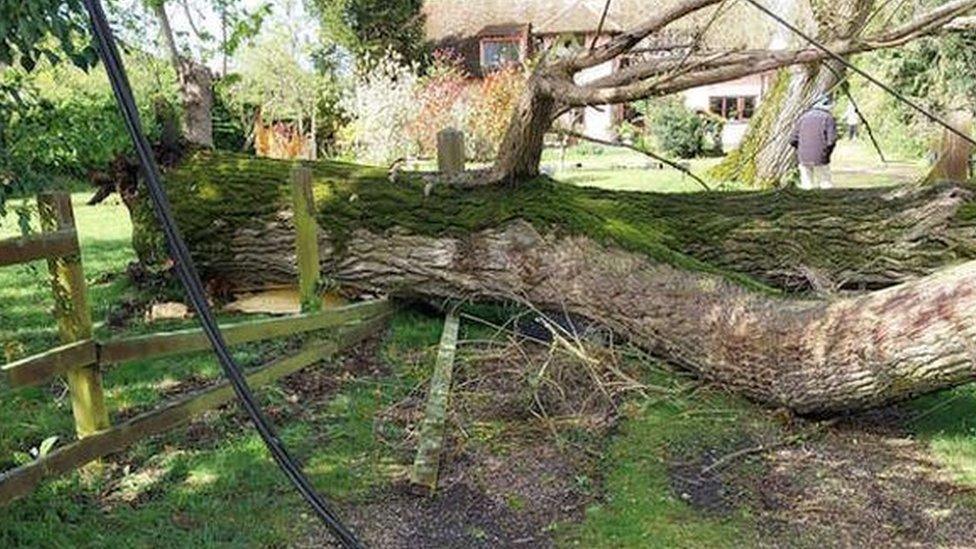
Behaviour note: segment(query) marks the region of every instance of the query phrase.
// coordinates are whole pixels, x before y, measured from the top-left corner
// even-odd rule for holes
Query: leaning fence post
[[[462,132],[453,128],[447,128],[437,133],[437,142],[438,170],[445,175],[453,175],[464,171],[465,157],[464,137]]]
[[[47,259],[55,301],[54,312],[59,328],[60,339],[66,344],[92,338],[92,319],[88,303],[86,282],[79,253]],[[83,438],[109,427],[110,423],[104,399],[101,374],[97,364],[71,369],[66,374],[78,438]],[[41,226],[44,231],[67,230],[75,231],[75,221],[69,193],[44,193],[38,197]],[[73,236],[77,241],[77,232]]]
[[[311,312],[321,309],[321,299],[318,293],[320,281],[320,270],[318,249],[317,224],[315,219],[314,200],[312,189],[312,172],[308,167],[297,166],[292,170],[291,177],[294,216],[293,220],[296,232],[296,253],[301,305],[304,312]]]

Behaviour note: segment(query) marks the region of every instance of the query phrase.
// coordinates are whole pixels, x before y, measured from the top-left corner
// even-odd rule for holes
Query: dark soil
[[[923,446],[911,438],[903,426],[905,415],[900,409],[893,408],[847,419],[803,441],[779,445],[770,441],[744,443],[699,454],[697,461],[675,460],[670,469],[673,493],[705,513],[724,514],[746,505],[758,526],[757,546],[774,547],[976,547],[976,509],[960,502],[959,493],[970,491],[951,484],[937,465],[930,460]],[[715,461],[731,453],[764,447],[769,450],[752,452],[725,467],[711,468]]]
[[[575,481],[582,467],[579,456],[561,452],[552,445],[545,442],[525,447],[506,455],[483,452],[464,453],[444,466],[438,492],[434,496],[420,495],[404,483],[369,494],[364,504],[350,507],[345,513],[349,524],[367,546],[379,548],[458,547],[553,547],[552,527],[560,522],[580,520],[585,506],[593,497]],[[320,547],[330,539],[321,528],[317,528],[297,547]]]
[[[961,503],[963,489],[950,483],[904,427],[908,416],[898,407],[850,418],[829,426],[805,421],[731,434],[725,441],[676,445],[666,450],[671,492],[706,515],[723,516],[747,510],[759,533],[745,545],[767,547],[976,547],[976,508]],[[596,460],[584,451],[575,449],[536,422],[541,405],[554,416],[595,417],[601,427],[590,429],[590,451],[602,445],[615,415],[609,403],[589,397],[585,385],[588,375],[568,364],[546,363],[554,385],[527,392],[525,382],[548,352],[527,350],[511,361],[504,353],[482,352],[482,356],[464,356],[456,373],[452,418],[436,495],[419,494],[404,482],[387,485],[341,506],[340,513],[367,546],[377,548],[454,547],[554,547],[554,525],[582,521],[585,507],[599,497],[599,486],[589,486],[589,479],[598,477]],[[388,368],[379,357],[377,339],[359,346],[327,368],[311,367],[281,380],[281,397],[265,407],[275,424],[309,418],[351,379],[388,375]],[[229,404],[219,423],[205,418],[190,424],[181,435],[185,448],[207,448],[219,443],[227,429],[243,429],[247,418]],[[410,434],[423,415],[424,395],[417,392],[377,417],[378,437],[384,422],[394,423]],[[99,499],[107,510],[119,505],[138,505],[154,493],[125,490],[129,465],[121,455],[112,464],[121,474]],[[502,440],[480,441],[460,435],[470,421],[503,423],[512,427]],[[298,547],[328,547],[333,538],[309,516],[307,534],[293,544]],[[151,462],[132,466],[152,484],[161,473]],[[400,446],[406,464],[417,441],[410,439],[386,441]],[[172,393],[192,390],[206,384],[206,380],[190,378]]]

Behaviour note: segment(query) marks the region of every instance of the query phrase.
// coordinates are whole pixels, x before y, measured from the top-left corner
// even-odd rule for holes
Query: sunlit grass
[[[127,474],[116,469],[111,483],[74,474],[47,481],[32,495],[0,510],[0,547],[43,546],[67,547],[82,546],[140,547],[179,546],[274,546],[307,533],[315,521],[271,459],[259,437],[232,407],[206,414],[204,439],[191,437],[184,428],[135,444],[120,458],[133,469]],[[317,488],[339,500],[355,499],[401,472],[408,461],[377,440],[373,433],[375,413],[406,395],[430,371],[433,355],[428,351],[438,340],[442,318],[415,313],[401,313],[394,320],[379,354],[392,373],[376,378],[347,379],[337,394],[312,402],[291,403],[280,388],[272,387],[258,393],[264,408],[288,409],[294,418],[279,423],[280,436],[306,468]],[[51,387],[16,390],[0,385],[0,470],[26,461],[29,448],[53,434],[65,441],[74,438],[70,407],[58,382]],[[214,379],[220,372],[208,352],[132,363],[110,368],[105,377],[106,396],[114,418],[146,409],[166,398],[163,392],[191,376]],[[40,351],[57,342],[51,317],[42,307],[48,291],[43,262],[35,274],[14,268],[0,271],[2,290],[19,300],[15,307],[4,307],[3,338],[22,338],[20,354]],[[133,254],[127,243],[127,218],[121,206],[107,206],[96,212],[79,204],[84,196],[75,197],[87,276],[91,282],[104,273],[121,273]],[[96,321],[129,290],[123,278],[91,288]],[[236,356],[247,366],[285,352],[284,341],[235,348]],[[154,328],[137,323],[121,333],[142,333]],[[165,323],[164,328],[185,327],[193,322]]]
[[[945,467],[954,481],[976,488],[976,387],[969,385],[921,398],[912,403],[912,409],[916,415],[910,426],[927,445],[937,461]]]
[[[190,441],[184,428],[136,445],[122,457],[135,471],[116,486],[71,475],[44,483],[36,494],[0,511],[0,546],[280,546],[312,527],[308,512],[283,479],[258,438],[231,408],[206,416],[213,439]],[[735,434],[744,422],[761,421],[749,406],[713,394],[700,397],[642,404],[631,409],[601,462],[604,498],[590,507],[582,524],[561,526],[560,538],[565,544],[587,547],[739,547],[755,533],[745,510],[718,518],[697,512],[670,491],[664,455],[672,444]],[[377,440],[375,413],[401,398],[430,374],[432,347],[437,343],[442,321],[438,316],[405,311],[394,318],[378,353],[389,372],[380,376],[351,379],[325,401],[288,404],[279,390],[261,391],[262,403],[302,414],[280,424],[282,437],[306,466],[313,481],[321,490],[345,502],[356,501],[402,472],[410,458]],[[88,195],[74,196],[93,313],[100,335],[110,333],[102,324],[109,310],[131,291],[121,272],[134,257],[129,242],[131,228],[125,208],[117,202],[91,208],[82,204]],[[23,356],[57,344],[45,264],[40,261],[30,266],[0,269],[0,338],[11,356]],[[0,382],[0,470],[24,461],[28,450],[52,434],[70,441],[73,430],[70,408],[61,385],[12,391]],[[957,481],[976,485],[976,398],[971,387],[926,398],[915,405],[921,416],[913,427]],[[209,353],[131,363],[110,369],[106,374],[106,394],[114,417],[158,405],[165,391],[191,376],[213,379],[221,374]],[[584,184],[613,180],[615,187],[639,190],[697,190],[693,182],[680,180],[680,174],[654,170],[649,181],[641,169],[605,170],[598,164],[556,177]],[[243,347],[236,353],[249,365],[282,350],[270,345]],[[192,325],[190,321],[148,326],[137,322],[121,334]],[[475,439],[491,440],[491,423],[472,429]],[[686,412],[717,408],[729,412],[719,416]],[[15,224],[3,223],[0,235],[16,234]],[[610,153],[600,161],[608,168],[616,161]],[[393,441],[404,433],[385,433]],[[692,163],[696,171],[708,165]]]
[[[703,188],[690,177],[670,167],[659,167],[657,162],[639,153],[626,149],[587,144],[568,148],[565,156],[557,149],[547,149],[543,155],[542,168],[559,181],[614,190],[656,192],[699,192]],[[841,187],[864,187],[911,182],[923,176],[925,167],[921,159],[888,156],[889,163],[883,164],[870,144],[862,140],[854,141],[841,140],[834,154],[832,167],[835,185]],[[722,158],[698,158],[684,161],[691,172],[708,181],[708,171],[722,161]],[[736,189],[737,185],[725,183],[722,188]],[[722,182],[711,182],[712,186]]]

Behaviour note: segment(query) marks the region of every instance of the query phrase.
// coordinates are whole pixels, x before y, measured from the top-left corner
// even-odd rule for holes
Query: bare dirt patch
[[[444,467],[438,491],[434,496],[417,495],[407,484],[399,484],[370,493],[364,504],[352,506],[345,513],[349,525],[368,547],[389,548],[443,547],[550,547],[554,545],[552,529],[559,522],[580,520],[586,504],[593,496],[575,480],[585,466],[576,455],[560,451],[552,445],[544,442],[524,447],[504,455],[488,452],[467,452],[453,459]],[[298,547],[320,547],[331,538],[317,526]]]
[[[675,461],[669,469],[674,493],[703,512],[723,514],[746,505],[755,517],[760,546],[777,547],[976,547],[976,510],[959,496],[973,491],[952,484],[924,448],[902,427],[904,414],[896,407],[846,420],[824,429],[809,439],[781,445],[768,441],[758,443],[768,448],[717,472],[714,462],[742,449],[749,450],[756,440],[699,454],[697,461]]]
[[[618,374],[581,364],[579,356],[542,345],[528,344],[516,337],[487,342],[465,342],[458,350],[447,437],[436,494],[420,494],[403,480],[365,495],[359,504],[348,504],[342,515],[367,546],[381,548],[446,547],[554,547],[555,525],[582,520],[585,507],[597,497],[590,479],[596,474],[597,461],[593,456],[613,422],[617,400],[630,386],[602,386]],[[396,424],[403,439],[384,441],[397,447],[405,465],[411,461],[417,442],[416,435],[424,414],[425,386],[378,414],[376,432],[383,432],[382,424]],[[332,541],[328,533],[316,524],[298,547],[319,547]]]

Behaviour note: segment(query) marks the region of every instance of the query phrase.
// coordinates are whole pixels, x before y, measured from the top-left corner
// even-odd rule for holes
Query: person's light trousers
[[[800,164],[800,189],[828,189],[833,187],[830,168],[830,165],[804,165]]]

